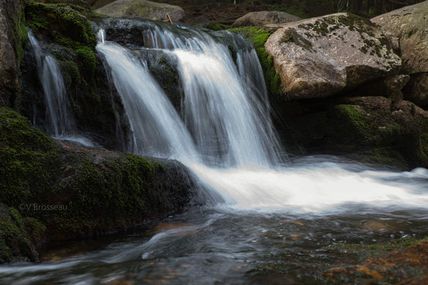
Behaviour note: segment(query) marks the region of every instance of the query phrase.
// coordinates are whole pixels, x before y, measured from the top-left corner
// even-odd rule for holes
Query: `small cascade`
[[[93,143],[88,139],[78,135],[75,120],[70,108],[70,104],[68,98],[61,70],[55,58],[51,55],[43,51],[38,41],[31,31],[28,31],[28,37],[33,49],[37,65],[39,79],[43,90],[45,102],[47,109],[47,129],[50,134],[56,138],[75,142],[87,146],[93,146]]]
[[[42,86],[48,113],[47,111],[49,126],[49,132],[56,137],[63,136],[75,129],[75,124],[74,119],[70,111],[69,104],[61,71],[55,58],[49,54],[44,54],[38,42],[30,30],[28,37],[33,48],[36,59],[39,78]]]
[[[110,67],[113,81],[122,99],[131,128],[132,134],[132,145],[130,150],[135,153],[163,157],[194,161],[197,160],[196,150],[194,149],[192,139],[177,113],[158,84],[149,72],[145,62],[141,61],[125,48],[115,43],[104,40],[104,34],[101,30],[98,35],[99,43],[96,48],[105,58]]]
[[[152,48],[171,50],[178,60],[178,71],[184,91],[184,117],[185,123],[195,140],[198,150],[203,157],[205,162],[211,165],[249,167],[268,167],[279,163],[279,144],[274,130],[272,126],[266,88],[263,73],[256,52],[249,44],[230,34],[227,35],[231,45],[237,49],[234,56],[228,46],[215,40],[213,36],[201,31],[185,28],[185,33],[180,34],[161,26],[156,26],[146,31],[144,36],[146,45]],[[237,64],[232,58],[237,57]]]

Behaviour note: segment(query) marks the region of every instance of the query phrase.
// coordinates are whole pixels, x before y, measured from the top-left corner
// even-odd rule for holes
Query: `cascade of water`
[[[229,47],[216,41],[209,35],[200,31],[186,29],[186,35],[175,34],[169,30],[159,26],[155,26],[146,32],[145,39],[145,44],[154,48],[164,48],[173,49],[172,53],[178,58],[178,70],[184,91],[184,106],[185,122],[195,140],[198,150],[203,156],[205,162],[229,166],[246,166],[266,167],[271,166],[279,161],[278,155],[279,145],[270,118],[270,112],[264,78],[255,50],[248,45],[236,53],[237,66],[234,61]],[[240,45],[234,41],[233,46]]]
[[[70,104],[67,95],[63,77],[61,70],[55,58],[51,54],[44,53],[38,41],[31,31],[28,31],[28,37],[34,52],[37,66],[39,79],[42,86],[45,101],[47,108],[47,120],[48,124],[47,129],[50,134],[59,139],[71,141],[90,147],[95,145],[88,139],[77,134],[77,130],[75,120],[70,108]]]
[[[28,34],[29,40],[33,48],[37,64],[39,77],[43,90],[48,111],[47,111],[49,126],[49,130],[53,135],[58,137],[66,135],[75,129],[74,119],[70,110],[63,77],[58,64],[54,57],[48,54],[44,54],[37,40],[34,36],[31,31]]]
[[[99,32],[99,43],[96,48],[105,58],[111,69],[112,77],[115,85],[122,99],[131,127],[133,144],[130,150],[136,153],[156,156],[161,157],[171,157],[185,161],[189,160],[193,161],[197,161],[198,157],[191,138],[180,118],[162,90],[149,72],[146,63],[141,61],[125,48],[112,42],[104,41],[104,36],[102,31]]]
[[[233,58],[227,45],[221,44],[204,32],[183,28],[186,33],[178,33],[155,25],[144,33],[145,48],[161,49],[177,58],[177,67],[184,93],[184,123],[148,70],[146,64],[133,55],[130,50],[112,42],[105,41],[105,36],[102,32],[99,37],[98,51],[104,55],[111,70],[114,83],[123,100],[133,132],[136,153],[175,157],[187,165],[207,188],[219,194],[228,207],[232,206],[238,209],[272,209],[306,211],[326,211],[345,203],[371,203],[381,206],[394,205],[420,207],[428,202],[428,194],[415,192],[424,183],[412,185],[387,183],[379,173],[369,174],[358,169],[347,170],[345,166],[334,163],[317,163],[285,168],[278,166],[277,141],[269,115],[270,109],[260,64],[254,49],[248,48],[239,49]],[[428,172],[424,172],[422,177],[428,177]],[[385,177],[391,177],[393,173],[387,173]],[[396,174],[402,177],[408,174]]]

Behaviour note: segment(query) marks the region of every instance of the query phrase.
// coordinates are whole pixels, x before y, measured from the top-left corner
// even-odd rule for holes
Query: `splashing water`
[[[97,50],[104,55],[113,75],[114,83],[122,98],[133,132],[134,152],[178,159],[188,166],[208,189],[220,195],[222,199],[217,202],[224,207],[242,210],[284,211],[322,213],[347,210],[346,204],[369,204],[373,206],[401,208],[409,207],[428,208],[428,172],[419,173],[419,180],[415,183],[406,183],[405,178],[410,173],[372,172],[359,166],[348,167],[344,164],[315,162],[285,167],[280,165],[280,149],[270,118],[270,109],[263,74],[254,49],[245,45],[232,56],[230,49],[206,33],[179,26],[182,33],[160,26],[154,25],[143,34],[146,49],[161,50],[177,59],[177,69],[183,88],[183,121],[167,98],[165,94],[151,75],[145,62],[134,56],[131,50],[112,42],[105,41],[105,34],[101,31]],[[242,47],[242,43],[234,41],[234,45]]]

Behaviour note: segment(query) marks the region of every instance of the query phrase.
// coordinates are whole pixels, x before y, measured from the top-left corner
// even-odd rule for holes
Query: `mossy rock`
[[[151,159],[99,149],[88,149],[69,143],[58,143],[30,125],[27,119],[10,109],[2,107],[0,113],[0,203],[4,203],[19,210],[25,218],[19,221],[19,228],[11,227],[10,235],[16,235],[19,229],[25,229],[29,237],[24,240],[38,246],[48,237],[50,241],[55,241],[95,237],[125,231],[143,226],[152,219],[158,219],[185,209],[194,196],[196,187],[192,178],[184,166],[177,162]],[[17,256],[22,254],[7,250],[1,238],[3,256]],[[28,251],[22,256],[29,256]]]
[[[277,95],[282,93],[281,82],[279,75],[276,73],[272,57],[268,55],[265,48],[265,44],[272,32],[267,29],[261,27],[249,26],[244,27],[237,27],[228,29],[229,31],[240,34],[251,42],[256,50],[265,75],[266,84],[271,95]]]
[[[71,5],[38,3],[33,1],[27,1],[25,8],[25,15],[27,23],[36,33],[44,33],[57,40],[65,40],[72,44],[81,44],[95,47],[96,43],[96,38],[94,34],[90,23],[87,17],[82,14],[82,10]]]
[[[297,154],[329,154],[345,156],[360,162],[403,169],[418,167],[428,166],[427,151],[428,117],[427,112],[406,101],[400,103],[397,110],[392,108],[393,104],[390,98],[379,97],[349,97],[318,100],[304,100],[297,102],[278,102],[274,101],[272,105],[276,112],[281,115],[281,121],[275,118],[277,127],[289,152]]]
[[[37,34],[45,37],[51,42],[59,44],[73,49],[79,57],[79,63],[83,72],[93,72],[95,68],[96,62],[95,48],[96,44],[96,38],[88,18],[84,15],[83,10],[71,5],[57,4],[48,4],[29,1],[25,7],[25,16],[27,25]]]
[[[109,148],[121,150],[125,149],[126,140],[128,129],[128,124],[123,114],[123,106],[114,89],[110,84],[107,72],[96,52],[96,38],[89,19],[94,16],[90,10],[86,8],[66,3],[53,4],[28,1],[25,7],[25,16],[27,26],[32,29],[35,35],[39,40],[43,49],[52,54],[60,65],[71,107],[80,131],[90,137],[97,143]],[[35,59],[30,48],[26,50],[21,84],[27,88],[17,101],[16,108],[29,118],[36,118],[35,121],[38,126],[44,126],[45,122],[43,93],[37,76],[37,69]],[[38,112],[33,111],[36,107]]]
[[[18,206],[22,203],[27,203],[32,202],[34,197],[42,198],[52,190],[52,186],[60,173],[58,167],[60,163],[60,149],[52,140],[40,131],[31,127],[29,123],[26,119],[10,109],[4,108],[0,108],[0,178],[0,201],[6,202],[10,205]]]
[[[17,261],[39,261],[39,256],[34,245],[32,233],[28,233],[26,229],[26,225],[20,213],[14,208],[10,208],[0,202],[0,264],[3,263]],[[37,221],[40,225],[40,234],[43,234],[43,226]]]

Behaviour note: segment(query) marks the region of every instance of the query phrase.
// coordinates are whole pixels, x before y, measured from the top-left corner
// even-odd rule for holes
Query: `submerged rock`
[[[377,79],[396,72],[401,66],[401,58],[395,54],[388,38],[383,34],[371,23],[360,17],[344,13],[339,13],[322,17],[309,19],[286,24],[270,36],[265,45],[267,53],[272,56],[276,70],[282,81],[282,90],[285,94],[287,99],[296,99],[328,97],[344,90],[352,88],[369,81]]]
[[[401,55],[403,62],[403,72],[412,75],[409,86],[405,89],[405,97],[421,106],[428,107],[428,16],[428,1],[423,2],[415,5],[405,7],[376,17],[371,20],[382,28],[385,32],[398,38]]]
[[[276,26],[280,26],[286,23],[301,20],[301,18],[297,16],[280,11],[260,11],[256,12],[251,12],[237,19],[233,24],[233,26],[270,26],[268,27]]]
[[[23,25],[22,0],[2,0],[0,3],[0,106],[5,105],[12,105],[15,98],[19,90],[19,63],[22,58],[23,52],[21,42],[23,37],[25,37],[25,29]]]
[[[10,109],[0,107],[0,202],[20,210],[23,217],[40,220],[47,227],[46,236],[50,242],[94,237],[136,229],[151,221],[179,212],[186,208],[196,194],[197,187],[187,169],[179,162],[146,158],[99,149],[89,149],[69,143],[57,143],[38,130],[33,128],[26,119]],[[12,250],[12,257],[22,255],[34,261],[36,255],[15,253]],[[0,234],[0,244],[4,243],[4,239]]]
[[[169,21],[169,18],[174,22],[180,21],[185,15],[184,11],[181,7],[173,5],[143,0],[116,0],[116,1],[100,8],[96,10],[97,13],[108,16],[115,17],[139,17],[148,19],[153,20],[165,21]]]

